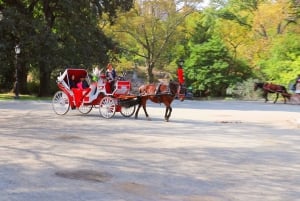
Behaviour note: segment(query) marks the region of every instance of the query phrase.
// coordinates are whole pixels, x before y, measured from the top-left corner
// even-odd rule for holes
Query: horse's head
[[[254,91],[255,91],[259,88],[263,88],[264,84],[265,83],[259,82],[255,82],[254,85]]]
[[[170,81],[169,86],[171,93],[178,97],[178,98],[180,101],[184,101],[186,92],[186,87],[183,85],[181,85],[177,82],[171,82]]]

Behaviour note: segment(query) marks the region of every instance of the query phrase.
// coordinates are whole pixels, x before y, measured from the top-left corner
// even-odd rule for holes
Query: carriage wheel
[[[131,117],[134,113],[136,109],[136,107],[134,104],[133,106],[127,107],[121,107],[121,112],[120,110],[121,115],[123,115],[125,117]]]
[[[63,115],[67,113],[69,110],[70,106],[69,99],[66,93],[62,91],[57,91],[59,92],[56,92],[52,100],[52,107],[55,113],[59,115]]]
[[[92,110],[93,106],[94,105],[87,105],[81,104],[81,105],[78,109],[80,113],[85,114],[87,114]]]
[[[110,97],[106,97],[102,98],[99,104],[99,109],[100,115],[104,117],[105,118],[109,119],[109,118],[113,117],[116,111],[116,105],[114,99]]]

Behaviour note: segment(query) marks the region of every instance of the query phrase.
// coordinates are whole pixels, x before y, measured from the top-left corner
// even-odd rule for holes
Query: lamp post
[[[18,55],[20,54],[21,50],[19,45],[17,45],[15,46],[15,50],[16,66],[16,74],[15,89],[15,99],[19,99],[19,90],[18,75]]]

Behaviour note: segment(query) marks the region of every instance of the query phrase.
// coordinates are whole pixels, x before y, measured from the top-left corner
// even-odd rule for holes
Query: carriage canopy
[[[89,79],[86,81],[90,82],[88,75],[88,74],[87,70],[83,69],[79,69],[69,68],[70,69],[66,69],[63,74],[62,74],[58,77],[58,81],[60,82],[64,81],[69,87],[69,81],[71,78],[73,74],[75,76],[75,80],[76,82],[80,81],[80,78],[83,77],[85,77]]]

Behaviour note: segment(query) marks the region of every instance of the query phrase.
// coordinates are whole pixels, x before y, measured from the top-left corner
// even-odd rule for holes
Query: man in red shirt
[[[184,72],[181,64],[179,64],[177,71],[178,81],[180,85],[183,85],[185,81],[184,76]]]

